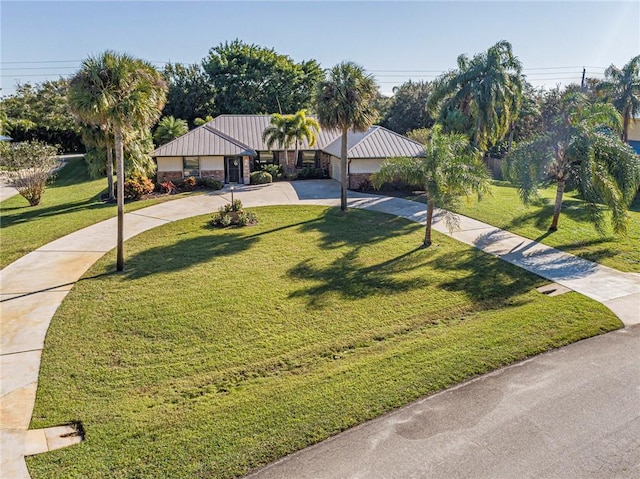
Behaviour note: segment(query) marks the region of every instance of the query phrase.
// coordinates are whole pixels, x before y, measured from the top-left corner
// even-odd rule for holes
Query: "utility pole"
[[[583,67],[582,77],[581,86],[581,90],[585,91],[585,84],[586,68]]]

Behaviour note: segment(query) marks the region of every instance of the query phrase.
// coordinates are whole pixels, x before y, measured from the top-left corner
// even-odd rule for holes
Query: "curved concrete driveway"
[[[104,254],[115,247],[115,217],[81,230],[48,244],[25,256],[0,271],[0,419],[1,477],[29,478],[23,456],[47,451],[79,440],[67,429],[28,430],[35,399],[40,358],[50,320],[68,292],[92,264]],[[640,276],[616,271],[581,259],[468,218],[461,217],[460,229],[452,235],[458,239],[606,304],[628,325],[640,323]],[[235,194],[247,207],[282,204],[310,204],[339,205],[339,184],[329,180],[237,187]],[[130,238],[144,231],[175,220],[212,212],[230,199],[228,190],[213,194],[191,197],[152,206],[126,215],[125,238]],[[419,222],[425,221],[424,205],[402,199],[350,193],[349,207],[364,208],[394,214]],[[437,215],[434,227],[437,231],[447,232],[442,219]]]

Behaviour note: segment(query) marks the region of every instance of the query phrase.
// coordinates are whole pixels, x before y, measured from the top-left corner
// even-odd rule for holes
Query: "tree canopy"
[[[613,65],[609,66],[605,71],[605,79],[596,85],[596,91],[604,94],[606,99],[612,101],[613,105],[618,109],[623,118],[622,141],[628,141],[628,134],[630,122],[633,117],[640,115],[640,54],[630,60],[625,66],[620,69]]]
[[[252,44],[247,44],[237,39],[231,42],[225,42],[211,49],[202,64],[211,85],[215,90],[215,114],[230,114],[287,113],[310,107],[314,86],[323,76],[321,68],[315,60],[296,63],[288,56],[279,54],[272,49]]]
[[[203,118],[214,113],[215,97],[215,89],[210,83],[200,65],[185,65],[178,63],[170,63],[165,66],[163,73],[168,84],[167,101],[163,111],[163,116],[171,116],[186,120],[189,126],[197,126],[195,122],[196,118]]]
[[[514,54],[510,43],[503,40],[490,47],[487,51],[476,55],[471,60],[465,55],[461,55],[457,58],[458,68],[442,75],[435,82],[434,90],[428,101],[428,110],[439,114],[439,122],[443,124],[446,130],[465,133],[470,137],[474,146],[484,152],[504,138],[517,119],[520,111],[523,84],[521,63]]]
[[[536,198],[539,187],[551,183],[556,183],[556,198],[550,231],[557,230],[565,188],[569,185],[578,189],[582,198],[586,201],[589,218],[600,233],[604,233],[605,206],[611,210],[611,223],[615,233],[624,234],[627,229],[627,210],[640,185],[640,160],[630,146],[622,142],[617,135],[623,126],[621,116],[610,103],[591,103],[584,94],[569,92],[562,95],[559,113],[552,128],[519,145],[506,157],[503,169],[505,177],[518,187],[521,198],[525,204]]]
[[[428,98],[432,91],[432,87],[431,83],[425,82],[415,82],[409,81],[394,89],[394,95],[390,101],[390,105],[381,121],[381,125],[401,134],[405,134],[410,131],[421,128],[431,128],[435,122],[431,115],[426,108]]]
[[[67,103],[68,82],[65,78],[36,84],[25,83],[17,85],[15,93],[0,100],[0,108],[3,113],[3,133],[8,134],[16,141],[38,140],[45,143],[59,145],[63,152],[77,152],[83,150],[79,128],[72,116]]]

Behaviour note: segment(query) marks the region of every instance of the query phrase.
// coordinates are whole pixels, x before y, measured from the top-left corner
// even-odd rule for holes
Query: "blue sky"
[[[384,1],[196,1],[81,1],[2,1],[0,5],[1,27],[1,95],[12,94],[16,81],[37,82],[73,74],[83,58],[107,49],[125,52],[153,62],[160,68],[164,62],[199,63],[213,46],[235,38],[269,47],[298,61],[316,59],[325,68],[344,60],[355,60],[375,76],[383,92],[389,94],[394,86],[408,80],[433,79],[438,73],[455,67],[457,56],[462,53],[472,55],[503,39],[510,41],[530,81],[536,86],[552,87],[559,83],[579,82],[583,66],[587,68],[587,76],[601,77],[604,69],[611,64],[621,66],[640,52],[640,2],[597,2],[585,1],[535,2],[513,1],[486,2]]]

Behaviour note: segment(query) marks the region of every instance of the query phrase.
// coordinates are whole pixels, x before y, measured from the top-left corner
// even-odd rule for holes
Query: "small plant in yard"
[[[273,179],[272,175],[265,171],[255,171],[250,174],[250,184],[258,185],[263,184],[272,183]]]
[[[281,165],[271,164],[267,164],[262,167],[262,171],[269,173],[272,177],[273,180],[277,180],[282,178],[283,176],[282,167]]]
[[[223,184],[220,180],[210,177],[204,179],[204,186],[209,189],[218,190],[222,189],[223,188]]]
[[[125,180],[124,187],[124,195],[125,199],[130,199],[137,200],[146,195],[152,193],[154,189],[154,183],[145,176],[141,176],[137,175]]]
[[[228,203],[220,208],[214,215],[210,222],[211,226],[217,227],[240,226],[247,226],[257,224],[258,220],[255,213],[244,210],[241,200],[236,199],[232,203]]]
[[[51,178],[57,163],[55,156],[58,148],[39,141],[30,141],[9,145],[2,143],[0,154],[0,164],[6,171],[10,185],[17,189],[19,194],[25,198],[31,206],[37,206],[41,200],[47,183]]]
[[[186,178],[185,178],[183,182],[183,188],[187,191],[192,191],[197,185],[197,180],[195,177],[191,176]]]
[[[177,189],[174,183],[169,180],[164,182],[160,183],[160,192],[166,194],[173,194],[177,192]]]

